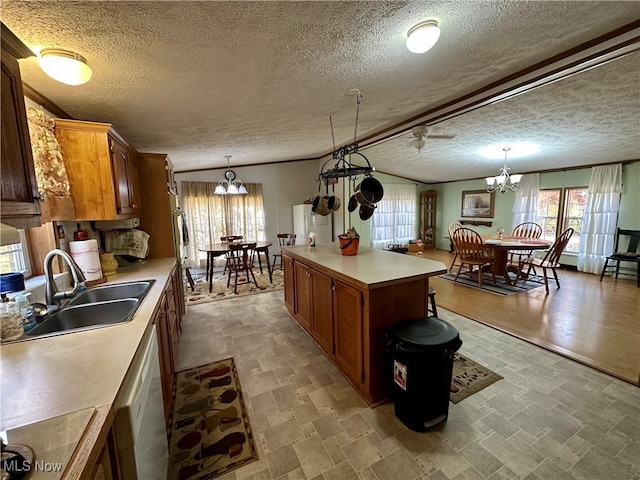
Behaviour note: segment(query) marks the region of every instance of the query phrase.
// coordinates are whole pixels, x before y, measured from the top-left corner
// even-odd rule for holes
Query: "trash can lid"
[[[442,347],[444,350],[451,342],[456,351],[460,346],[459,333],[455,327],[449,323],[436,317],[428,317],[420,319],[414,320],[401,323],[394,326],[391,333],[403,341],[417,346],[432,347]]]

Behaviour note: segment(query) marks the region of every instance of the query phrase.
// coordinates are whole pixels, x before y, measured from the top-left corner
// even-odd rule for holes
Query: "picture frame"
[[[462,218],[494,218],[495,192],[489,192],[485,190],[471,190],[462,192],[461,214]]]

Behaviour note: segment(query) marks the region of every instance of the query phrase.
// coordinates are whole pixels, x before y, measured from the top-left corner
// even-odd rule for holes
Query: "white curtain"
[[[527,174],[522,176],[518,189],[515,193],[513,208],[513,222],[512,229],[516,226],[524,222],[535,222],[536,216],[537,203],[539,188],[539,173]]]
[[[384,197],[377,205],[372,218],[372,247],[377,248],[385,248],[390,244],[404,244],[415,239],[416,225],[416,186],[412,184],[384,184]]]
[[[588,195],[580,241],[577,270],[600,275],[606,256],[613,253],[615,241],[618,213],[620,202],[620,196],[622,188],[622,169],[621,164],[592,167],[592,173],[588,190]]]
[[[205,248],[209,245],[220,241],[220,237],[231,235],[242,235],[246,241],[262,241],[266,240],[265,229],[265,220],[262,190],[262,184],[244,184],[249,194],[244,195],[217,195],[213,193],[218,183],[204,182],[186,182],[181,183],[185,220],[190,242],[186,245],[189,264],[200,266],[201,260],[206,258],[204,253],[200,252],[198,248]]]

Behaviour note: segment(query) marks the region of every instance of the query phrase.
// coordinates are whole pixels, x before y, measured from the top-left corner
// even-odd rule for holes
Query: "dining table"
[[[542,250],[547,249],[552,245],[551,241],[526,237],[504,236],[501,238],[497,235],[484,235],[482,238],[486,248],[491,249],[494,253],[494,260],[491,265],[490,270],[494,275],[504,277],[506,285],[514,285],[518,279],[519,267],[508,262],[508,255],[510,251],[521,251]],[[510,272],[515,274],[513,280],[509,274]]]
[[[260,253],[265,253],[266,261],[266,266],[269,277],[269,281],[272,282],[272,275],[269,258],[269,248],[274,243],[267,241],[260,241],[254,242],[242,240],[243,241],[231,242],[219,242],[198,248],[199,251],[206,253],[206,272],[205,277],[209,284],[209,293],[212,292],[214,261],[215,257],[225,255],[230,251],[229,246],[234,245],[256,243],[254,250],[257,254],[260,271],[260,273],[263,273],[262,261],[261,260]]]

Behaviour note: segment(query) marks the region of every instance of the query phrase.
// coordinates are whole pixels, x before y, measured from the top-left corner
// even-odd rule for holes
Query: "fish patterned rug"
[[[174,404],[171,421],[171,430],[169,442],[170,455],[169,480],[202,480],[215,478],[258,459],[258,454],[246,409],[237,372],[233,358],[219,361],[176,373]]]

